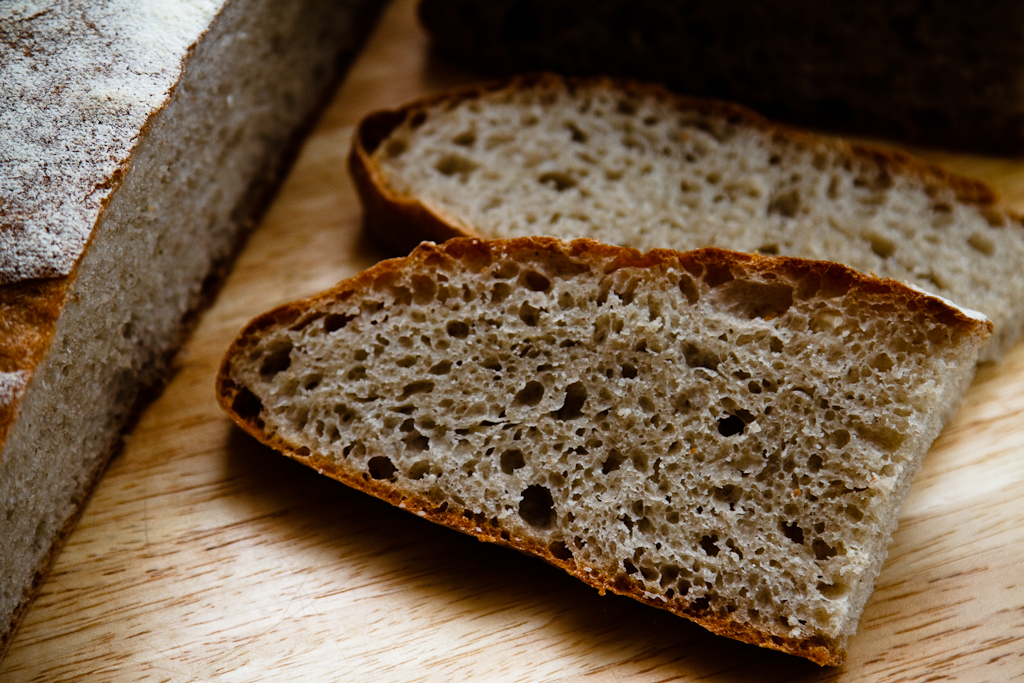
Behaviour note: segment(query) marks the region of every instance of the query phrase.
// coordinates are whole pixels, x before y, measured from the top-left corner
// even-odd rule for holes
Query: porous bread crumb
[[[655,253],[644,262],[619,250],[526,240],[482,249],[424,246],[410,257],[312,300],[263,316],[244,331],[224,361],[220,402],[261,439],[331,475],[437,520],[447,514],[460,520],[462,530],[532,551],[597,586],[631,594],[706,624],[730,623],[745,640],[793,651],[792,641],[823,642],[840,651],[856,623],[881,566],[902,500],[925,452],[958,401],[990,326],[899,285],[860,278],[840,266],[749,257],[711,250],[685,255]]]
[[[960,196],[965,184],[975,189],[979,185],[884,151],[854,148],[844,142],[783,129],[730,105],[674,97],[657,88],[609,81],[542,77],[409,104],[402,120],[372,151],[371,164],[395,201],[417,201],[465,234],[491,238],[544,235],[562,238],[588,237],[645,251],[656,247],[686,250],[709,246],[751,252],[838,261],[862,271],[909,282],[990,317],[997,331],[981,359],[998,360],[1024,331],[1024,225],[993,203]]]

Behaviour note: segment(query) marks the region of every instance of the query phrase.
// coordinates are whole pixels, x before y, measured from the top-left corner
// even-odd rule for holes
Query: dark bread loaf
[[[147,390],[162,384],[171,357],[195,319],[194,312],[210,297],[246,231],[253,225],[295,153],[302,136],[369,29],[380,3],[375,0],[265,0],[139,1],[84,0],[67,3],[5,2],[0,10],[0,312],[0,657]]]
[[[424,239],[440,241],[454,235],[505,238],[541,234],[566,239],[585,237],[641,249],[665,248],[688,250],[706,246],[841,262],[856,269],[908,282],[989,316],[996,332],[982,359],[997,360],[1024,332],[1024,224],[1000,204],[989,187],[901,154],[807,133],[769,122],[745,108],[716,101],[679,97],[653,85],[603,79],[571,79],[542,74],[435,96],[364,118],[355,135],[349,163],[374,237],[404,251]]]
[[[547,70],[577,75],[613,75],[662,82],[683,93],[737,100],[783,120],[1005,154],[1024,152],[1024,5],[1011,0],[977,3],[913,0],[843,3],[794,0],[716,2],[707,0],[421,0],[420,17],[437,47],[463,64],[497,74]]]
[[[452,240],[441,246],[423,244],[408,257],[384,262],[318,296],[265,313],[246,326],[227,353],[217,380],[218,401],[235,421],[261,441],[333,478],[436,522],[538,556],[599,589],[621,593],[693,620],[716,633],[806,657],[822,664],[838,664],[881,568],[902,502],[925,454],[973,376],[977,354],[992,328],[988,321],[893,281],[871,278],[836,264],[715,250],[639,252],[583,240],[524,238],[506,241]]]

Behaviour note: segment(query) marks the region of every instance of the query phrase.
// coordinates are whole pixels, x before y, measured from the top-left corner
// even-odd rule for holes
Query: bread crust
[[[47,142],[45,132],[31,131],[10,141],[12,160],[27,155],[40,164],[0,168],[2,190],[15,182],[38,189],[51,183],[46,171],[54,175],[54,185],[35,198],[0,196],[0,238],[0,280],[0,475],[6,441],[17,422],[28,385],[53,346],[59,320],[71,303],[90,292],[75,290],[85,258],[114,198],[137,160],[139,141],[152,132],[177,95],[192,62],[215,29],[223,33],[228,9],[253,15],[252,8],[229,0],[206,0],[194,3],[148,1],[137,7],[104,13],[105,0],[94,0],[69,9],[46,10],[30,17],[0,17],[0,33],[13,26],[9,39],[0,49],[1,77],[22,60],[38,74],[24,83],[29,104],[13,113],[29,122],[33,116],[71,136],[48,141],[53,150],[33,148],[37,137]],[[123,409],[125,422],[113,439],[126,431],[170,375],[172,358],[216,293],[251,228],[255,226],[296,157],[300,147],[377,16],[380,3],[371,0],[337,5],[308,2],[295,9],[307,17],[318,12],[332,21],[331,27],[317,27],[322,42],[313,43],[327,68],[304,77],[317,85],[315,101],[289,107],[303,119],[293,118],[281,138],[266,147],[259,167],[247,177],[245,190],[232,195],[231,231],[201,282],[196,279],[189,305],[160,349],[134,387],[139,392]],[[61,501],[73,512],[46,541],[48,548],[17,588],[23,591],[12,613],[0,608],[0,655],[1,659],[31,601],[82,513],[89,496],[121,444],[117,441],[91,456],[86,470],[76,479],[73,499]],[[145,98],[129,118],[111,120],[107,109],[86,121],[110,125],[112,140],[79,140],[73,136],[82,131],[68,123],[79,120],[37,93],[57,96],[38,85],[66,77],[69,82],[117,103],[120,96]],[[74,38],[76,32],[35,35],[33,20],[73,23],[76,31],[94,32],[87,47],[99,56],[95,70],[60,69],[66,41]],[[133,49],[157,49],[158,59],[134,70],[118,46],[126,36]],[[76,171],[67,182],[57,183],[56,176],[69,157]],[[40,232],[49,237],[50,250],[35,248],[41,241]],[[91,153],[89,143],[104,144],[103,154]],[[151,75],[159,88],[155,92],[143,87]],[[106,76],[117,86],[108,92],[101,87]],[[102,15],[95,26],[87,22],[91,11]],[[87,236],[78,242],[67,235],[76,231]],[[151,41],[150,30],[160,33]]]
[[[845,660],[844,642],[817,636],[801,639],[767,633],[701,609],[679,596],[668,601],[651,597],[630,577],[603,575],[556,555],[547,547],[493,525],[488,518],[404,493],[364,475],[352,476],[327,459],[268,431],[259,416],[259,399],[232,379],[232,358],[244,355],[244,350],[269,327],[292,325],[322,304],[343,301],[371,287],[387,285],[414,263],[429,266],[448,259],[468,261],[485,266],[498,257],[524,252],[544,252],[555,258],[565,255],[576,260],[594,258],[609,262],[608,273],[623,268],[656,268],[665,265],[683,268],[695,274],[716,266],[750,271],[786,269],[802,284],[838,294],[856,289],[865,297],[901,302],[911,309],[924,309],[933,317],[964,334],[986,339],[993,330],[988,319],[972,317],[959,308],[893,280],[876,279],[839,264],[786,257],[769,257],[708,248],[685,253],[658,249],[644,254],[631,248],[606,245],[587,238],[565,242],[551,237],[526,237],[507,240],[453,239],[441,245],[423,243],[407,257],[386,260],[327,291],[305,300],[290,303],[258,316],[243,329],[225,354],[216,381],[217,401],[234,422],[260,442],[340,482],[430,520],[484,541],[502,545],[540,558],[601,591],[625,595],[696,622],[713,633],[806,658],[823,666],[837,666]]]
[[[976,206],[986,212],[1000,212],[1020,221],[1018,217],[1002,207],[995,191],[982,181],[959,175],[900,151],[820,135],[769,120],[744,106],[719,100],[678,95],[657,84],[604,77],[569,77],[548,73],[517,76],[422,98],[395,109],[370,113],[357,124],[348,159],[349,167],[365,212],[365,225],[371,237],[392,254],[406,253],[422,240],[441,241],[457,236],[478,237],[472,228],[413,197],[403,195],[389,187],[382,171],[372,158],[373,153],[392,132],[408,119],[429,108],[442,104],[450,107],[501,90],[562,89],[571,92],[580,89],[599,89],[658,99],[680,110],[693,111],[757,130],[778,140],[805,147],[826,145],[852,162],[871,164],[879,175],[904,174],[916,178],[931,191],[944,186],[953,190],[958,201]]]
[[[78,265],[86,252],[109,203],[132,164],[133,143],[104,175],[100,169],[105,165],[98,161],[94,162],[96,177],[88,177],[86,185],[70,187],[66,190],[70,197],[55,196],[46,198],[41,211],[56,213],[61,202],[86,205],[94,192],[101,191],[101,197],[91,219],[88,239],[78,247],[70,240],[56,244],[62,257],[70,258],[73,265],[62,274],[25,280],[0,281],[0,372],[18,372],[22,390],[0,397],[0,465],[3,461],[3,449],[7,435],[17,418],[21,397],[37,366],[50,346],[60,314],[63,310],[73,286]],[[177,62],[178,74],[170,84],[162,100],[150,110],[139,128],[129,134],[132,141],[142,139],[158,116],[171,100],[180,80],[200,41],[220,15],[227,0],[223,1],[206,26],[189,45]],[[12,207],[0,200],[0,228],[23,227],[27,218],[19,216],[19,207]],[[2,252],[0,256],[10,266],[19,271],[18,254]],[[55,264],[49,270],[61,270]],[[70,532],[71,524],[63,538]]]

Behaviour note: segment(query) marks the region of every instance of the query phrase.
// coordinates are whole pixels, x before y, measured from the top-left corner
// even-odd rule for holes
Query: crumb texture
[[[859,270],[912,283],[966,307],[984,312],[995,324],[996,338],[982,357],[995,360],[1021,335],[1024,318],[1024,231],[1020,220],[991,205],[959,201],[954,184],[852,151],[848,145],[819,137],[799,136],[748,123],[713,106],[678,100],[650,87],[621,88],[609,81],[565,81],[549,78],[466,97],[446,99],[410,108],[404,121],[373,151],[373,162],[392,193],[419,201],[469,234],[501,238],[540,234],[564,238],[587,237],[640,249],[665,248],[686,250],[710,246],[742,251],[839,261]]]
[[[974,327],[942,324],[920,304],[921,296],[897,285],[895,295],[866,291],[858,284],[794,268],[786,258],[732,261],[713,249],[641,266],[614,267],[614,258],[551,250],[513,250],[513,255],[419,259],[435,247],[422,247],[401,269],[348,297],[327,297],[284,314],[278,323],[242,335],[228,358],[232,411],[317,465],[342,472],[345,480],[389,487],[425,509],[465,515],[466,530],[498,539],[524,539],[544,557],[568,564],[579,577],[622,588],[685,615],[725,620],[768,636],[841,642],[852,632],[879,568],[910,479],[970,376],[983,336]]]

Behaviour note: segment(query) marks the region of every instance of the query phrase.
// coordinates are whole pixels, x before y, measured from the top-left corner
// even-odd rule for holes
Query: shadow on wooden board
[[[382,580],[382,589],[403,591],[403,602],[441,611],[456,603],[468,612],[463,616],[506,614],[511,621],[528,622],[531,638],[571,644],[583,660],[596,662],[591,673],[614,671],[622,662],[630,662],[630,674],[655,674],[659,680],[772,681],[824,681],[841,675],[842,669],[823,669],[805,660],[715,636],[684,619],[616,595],[600,596],[595,590],[541,561],[444,529],[332,480],[260,444],[236,427],[232,429],[228,445],[227,476],[241,485],[256,508],[275,511],[275,529],[289,538],[305,538],[309,544],[336,550],[339,566],[355,561]]]

